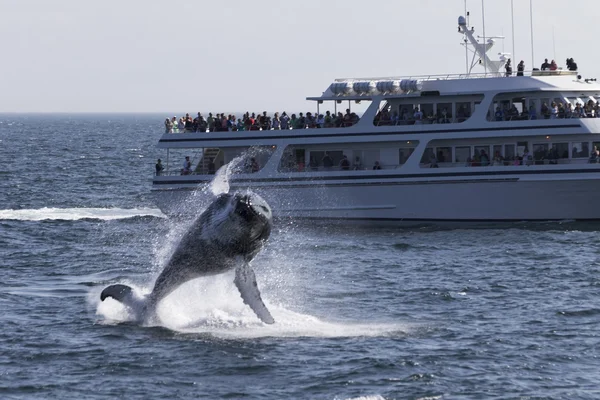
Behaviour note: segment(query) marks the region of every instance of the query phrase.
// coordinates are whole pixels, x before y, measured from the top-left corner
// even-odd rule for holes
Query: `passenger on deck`
[[[522,164],[528,166],[532,164],[532,157],[527,148],[525,148],[523,153],[522,160]]]
[[[504,114],[500,106],[497,106],[495,112],[495,121],[503,121],[504,119]]]
[[[215,127],[215,120],[212,113],[209,113],[207,120],[209,132],[213,132]]]
[[[517,76],[524,76],[524,73],[525,65],[523,60],[521,60],[517,67]]]
[[[358,170],[362,169],[362,166],[360,161],[360,157],[356,155],[355,160],[353,163],[353,168],[354,170]]]
[[[423,114],[419,109],[419,107],[415,107],[413,117],[415,121],[415,124],[418,125],[423,124]]]
[[[300,112],[298,118],[294,127],[294,129],[305,129],[306,125],[306,119],[303,114],[304,113]]]
[[[373,170],[380,170],[382,169],[380,163],[377,161],[374,162]]]
[[[556,63],[555,60],[552,60],[550,64],[550,68],[549,66],[550,71],[555,71],[559,68],[558,67]]]
[[[254,173],[258,172],[260,168],[258,163],[254,157],[253,156],[250,160],[250,162],[249,166],[250,172]]]
[[[575,62],[573,58],[568,58],[566,61],[567,69],[570,71],[577,71],[578,67],[576,62]]]
[[[531,120],[537,120],[537,113],[535,108],[534,105],[531,105],[529,108],[528,118]]]
[[[489,157],[484,149],[481,149],[480,154],[480,160],[481,166],[488,166],[490,163]]]
[[[334,164],[332,159],[329,154],[330,153],[326,151],[324,156],[321,161],[321,162],[326,170],[330,170],[333,166]]]
[[[544,62],[541,66],[541,70],[544,71],[549,70],[550,66],[549,62],[548,64],[548,59],[546,58]]]
[[[350,109],[346,109],[346,113],[343,118],[343,126],[346,127],[351,126],[352,124],[352,115],[351,117]]]
[[[186,156],[183,164],[183,168],[181,170],[181,175],[186,175],[191,174],[192,170],[191,169],[191,162],[189,156]]]
[[[270,118],[267,116],[267,112],[263,110],[263,114],[259,117],[259,123],[262,130],[270,130],[271,124]]]
[[[545,103],[543,103],[541,107],[541,115],[542,115],[544,119],[549,119],[551,114],[551,112],[547,104]]]
[[[298,129],[297,127],[299,124],[298,120],[296,116],[296,114],[292,114],[289,122],[290,124],[292,129]]]
[[[317,117],[316,122],[316,127],[319,128],[323,128],[325,125],[325,119],[323,114],[319,114]]]
[[[216,170],[214,160],[214,158],[209,158],[208,169],[208,174],[212,175],[215,174]]]
[[[557,119],[558,117],[558,108],[556,103],[554,102],[551,103],[550,115],[550,119]]]
[[[506,63],[505,66],[506,73],[505,75],[506,77],[510,77],[512,74],[512,70],[511,59],[509,58]]]
[[[237,122],[237,130],[240,131],[244,131],[245,129],[245,127],[243,121],[240,119],[238,119]]]
[[[327,128],[333,127],[333,118],[331,115],[330,111],[326,111],[326,113],[324,117],[324,127]]]
[[[274,116],[271,123],[273,130],[278,130],[280,129],[281,123],[278,112],[277,111],[274,115]]]
[[[155,166],[156,176],[160,176],[161,175],[164,168],[162,164],[161,159],[158,159],[156,164]]]
[[[179,132],[178,127],[177,117],[175,115],[173,118],[172,116],[171,122],[173,127],[172,130],[173,133],[177,133]]]
[[[590,156],[589,162],[592,163],[598,163],[600,160],[600,152],[597,147],[598,146],[594,146],[593,150],[591,151]]]
[[[341,170],[349,170],[350,168],[350,163],[346,155],[343,155],[342,160],[341,160],[339,165]]]
[[[165,133],[173,133],[173,124],[169,118],[166,118],[165,123],[164,121],[165,129]]]
[[[289,123],[290,119],[286,112],[284,111],[281,116],[280,121],[280,125],[282,130],[288,130],[289,128]]]
[[[495,150],[497,151],[495,152],[492,165],[495,166],[500,166],[504,165],[504,160],[499,150]]]

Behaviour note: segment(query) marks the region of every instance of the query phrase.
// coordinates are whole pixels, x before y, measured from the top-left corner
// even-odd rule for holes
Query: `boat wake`
[[[157,310],[157,320],[145,322],[149,326],[160,326],[179,333],[211,336],[226,339],[236,339],[270,337],[320,337],[325,338],[403,336],[410,331],[410,325],[399,323],[361,323],[346,321],[329,322],[314,316],[291,310],[276,301],[268,301],[270,296],[266,292],[264,300],[277,323],[268,326],[259,320],[249,307],[244,304],[237,289],[233,283],[233,273],[227,273],[222,275],[194,280],[183,285],[162,301]],[[103,302],[99,302],[99,293],[95,291],[89,295],[89,302],[96,307],[96,315],[100,318],[99,323],[110,325],[126,322],[135,322],[139,310],[132,310],[112,299],[107,299]],[[149,292],[150,288],[131,285],[140,296]]]
[[[32,221],[55,220],[69,220],[69,221],[86,219],[107,220],[114,220],[131,218],[136,217],[149,216],[161,218],[165,218],[165,216],[159,209],[145,208],[124,209],[118,208],[40,208],[42,209],[0,210],[0,220],[13,220]]]

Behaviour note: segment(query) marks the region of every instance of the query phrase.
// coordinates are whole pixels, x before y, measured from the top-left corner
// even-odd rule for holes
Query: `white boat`
[[[594,79],[565,68],[525,71],[505,76],[506,53],[494,60],[487,55],[494,44],[491,39],[479,44],[464,18],[459,17],[459,31],[473,48],[474,58],[468,73],[452,75],[336,79],[322,95],[306,99],[315,103],[318,116],[325,109],[336,113],[360,103],[370,103],[359,121],[347,121],[340,126],[283,130],[265,129],[245,131],[164,133],[157,146],[165,151],[166,169],[153,178],[153,192],[160,209],[167,213],[184,212],[191,205],[181,202],[191,193],[212,180],[213,166],[235,163],[229,185],[234,189],[250,189],[262,195],[272,205],[275,216],[318,220],[415,222],[430,221],[503,221],[600,220],[600,166],[595,148],[600,146],[600,86]],[[192,154],[192,172],[183,176],[180,170],[184,155]],[[477,65],[485,68],[483,73],[470,72]],[[341,160],[344,155],[349,161],[349,168]],[[382,169],[373,169],[376,161]],[[254,157],[254,168],[248,165]]]

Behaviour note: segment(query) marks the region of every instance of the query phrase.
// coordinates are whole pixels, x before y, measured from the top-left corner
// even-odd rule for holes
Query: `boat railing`
[[[447,80],[470,79],[506,77],[505,73],[482,72],[484,73],[470,73],[452,74],[430,75],[391,76],[377,77],[343,78],[335,79],[335,82],[377,81],[413,80],[426,81]],[[560,69],[552,71],[550,70],[535,70],[523,71],[523,76],[532,76],[536,77],[551,76],[577,76],[577,71],[572,71]],[[518,77],[517,72],[513,72],[510,77]]]

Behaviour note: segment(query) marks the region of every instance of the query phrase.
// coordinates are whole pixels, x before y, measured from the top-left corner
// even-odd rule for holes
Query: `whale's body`
[[[270,324],[275,321],[262,301],[254,273],[249,263],[261,249],[270,234],[272,223],[272,214],[269,206],[260,196],[250,193],[220,194],[193,223],[181,240],[166,266],[157,279],[151,293],[143,299],[137,299],[129,286],[118,284],[107,287],[101,292],[101,300],[111,297],[133,308],[142,309],[141,318],[146,318],[154,312],[158,303],[185,282],[201,277],[219,274],[235,269],[235,283],[243,299],[263,322]]]

